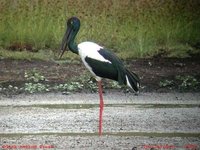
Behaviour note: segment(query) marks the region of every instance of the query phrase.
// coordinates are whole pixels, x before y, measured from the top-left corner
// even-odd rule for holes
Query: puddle
[[[52,109],[88,109],[95,108],[99,107],[99,104],[34,104],[32,105],[14,105],[0,106],[1,107],[11,107],[15,108],[24,107],[22,108],[31,107],[47,108]],[[150,108],[156,109],[157,108],[200,108],[200,105],[198,104],[133,104],[127,103],[125,104],[106,104],[103,106],[108,107],[125,107],[142,108],[140,109],[145,108],[145,109]]]
[[[126,136],[124,137],[130,136],[134,136],[157,137],[196,137],[200,138],[200,133],[189,133],[179,132],[165,133],[147,132],[105,132],[104,131],[103,136]],[[62,136],[99,136],[98,133],[73,133],[67,132],[69,133],[46,132],[43,132],[39,133],[0,133],[0,137],[6,137],[27,136],[33,135],[36,136],[43,136],[47,135]]]

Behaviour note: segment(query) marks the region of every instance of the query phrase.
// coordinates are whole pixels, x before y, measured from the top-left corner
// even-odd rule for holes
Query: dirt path
[[[12,98],[4,97],[0,96],[0,149],[6,146],[15,147],[21,149],[26,146],[26,149],[30,149],[31,146],[41,150],[45,145],[47,149],[132,149],[135,147],[139,150],[152,148],[152,146],[172,146],[177,149],[185,149],[186,146],[200,148],[200,93],[141,93],[138,97],[131,94],[124,94],[120,92],[111,92],[104,95],[105,103],[103,126],[103,136],[99,137],[97,133],[98,129],[98,94],[88,94],[84,93],[80,94],[64,95],[52,93],[47,94],[19,95]]]

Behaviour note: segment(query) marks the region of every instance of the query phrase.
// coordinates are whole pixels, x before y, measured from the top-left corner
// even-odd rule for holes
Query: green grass
[[[51,60],[58,57],[53,53],[53,52],[49,50],[48,51],[46,50],[41,50],[38,52],[37,53],[25,51],[9,51],[4,49],[0,49],[0,59],[8,58],[12,59],[21,60],[45,60],[49,61],[47,60]]]
[[[79,42],[87,40],[94,41],[106,47],[115,52],[122,58],[150,57],[159,53],[161,49],[165,50],[169,56],[186,57],[188,50],[195,52],[199,50],[192,46],[200,41],[200,13],[199,2],[195,0],[188,0],[176,1],[172,0],[164,1],[153,0],[151,1],[147,0],[139,1],[141,0],[131,1],[127,0],[123,1],[117,0],[102,0],[101,2],[97,0],[86,0],[82,1],[76,0],[59,0],[51,1],[45,0],[41,1],[33,0],[32,1],[26,0],[14,1],[0,0],[0,44],[1,50],[6,49],[15,44],[30,45],[37,50],[45,50],[45,53],[49,53],[50,57],[52,56],[51,51],[56,53],[60,46],[60,42],[65,30],[66,19],[72,16],[78,16],[81,20],[81,29],[76,40]],[[23,52],[14,53],[5,51],[0,53],[1,57],[8,57],[15,58],[15,54],[17,59],[23,58]],[[42,59],[43,57],[42,53],[36,54],[28,54],[37,58]]]
[[[169,79],[162,80],[160,81],[159,86],[162,88],[168,88],[172,90],[173,89],[177,89],[181,92],[189,91],[193,91],[194,92],[199,90],[199,87],[200,83],[197,78],[193,77],[195,76],[185,75],[177,75],[174,80],[167,80]]]

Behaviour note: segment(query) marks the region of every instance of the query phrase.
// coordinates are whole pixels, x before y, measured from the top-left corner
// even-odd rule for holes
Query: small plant
[[[97,92],[98,87],[97,86],[97,82],[92,81],[94,80],[89,80],[91,81],[88,81],[84,83],[85,87],[86,88],[90,90],[92,92]]]
[[[48,92],[49,91],[48,87],[50,86],[48,85],[47,85],[39,83],[25,83],[25,85],[24,90],[29,93],[44,92]]]
[[[174,80],[166,80],[160,81],[159,86],[162,87],[166,87],[170,89],[175,88],[179,89],[180,91],[193,90],[197,90],[199,88],[200,84],[200,83],[195,77],[188,75],[185,76],[177,75]]]
[[[28,82],[25,83],[24,87],[24,91],[28,92],[28,93],[45,92],[53,91],[70,92],[75,91],[82,90],[84,85],[80,82],[74,82],[72,81],[68,83],[62,84],[55,84],[50,86],[50,85],[45,82],[48,81],[40,72],[35,69],[34,70],[29,72],[25,72],[25,74],[24,76]]]
[[[26,71],[24,76],[28,82],[26,82],[24,86],[24,90],[29,93],[43,92],[47,92],[51,90],[49,90],[49,86],[48,84],[40,83],[41,82],[47,81],[43,75],[41,75],[41,73],[34,69],[32,70],[34,71],[27,72]]]
[[[185,76],[178,75],[177,77],[176,75],[176,79],[180,81],[178,82],[182,82],[179,84],[179,88],[180,90],[193,89],[197,89],[199,85],[199,83],[195,77],[189,75]]]
[[[75,81],[77,82],[74,82],[74,83],[78,82],[82,89],[83,89],[84,86],[84,89],[90,90],[92,92],[97,92],[98,87],[97,86],[97,81],[92,77],[88,74],[85,74],[77,78],[72,79]]]
[[[121,87],[117,81],[110,81],[109,84],[110,87],[116,89],[121,88]]]
[[[60,85],[56,85],[52,88],[55,90],[63,91],[67,90],[68,84],[58,84]]]
[[[75,91],[83,89],[83,84],[82,84],[79,82],[71,82],[69,83],[68,83],[56,85],[52,88],[55,90],[64,91]]]
[[[174,81],[172,80],[162,80],[164,81],[160,81],[159,86],[162,87],[170,87],[174,86]]]
[[[80,89],[84,88],[83,87],[83,86],[84,85],[79,82],[70,82],[72,83],[68,84],[68,90],[70,91],[74,91]]]
[[[24,78],[25,76],[26,80],[36,82],[43,81],[47,81],[43,75],[40,74],[42,73],[40,73],[35,69],[32,70],[34,71],[26,72],[25,73]]]
[[[22,92],[23,90],[24,89],[20,87],[15,85],[10,84],[6,85],[8,84],[4,85],[0,85],[0,93],[4,93],[3,94],[11,96],[13,94],[18,94]]]

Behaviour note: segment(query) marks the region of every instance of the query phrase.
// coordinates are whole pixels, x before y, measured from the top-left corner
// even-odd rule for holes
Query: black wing
[[[97,52],[99,52],[99,54],[107,60],[111,62],[112,63],[106,62],[105,62],[90,58],[91,57],[86,57],[85,60],[89,65],[92,69],[92,70],[96,75],[101,77],[110,79],[118,81],[120,84],[124,84],[126,79],[124,78],[125,76],[125,69],[123,64],[119,58],[113,53],[109,51],[104,49],[101,49]]]

